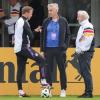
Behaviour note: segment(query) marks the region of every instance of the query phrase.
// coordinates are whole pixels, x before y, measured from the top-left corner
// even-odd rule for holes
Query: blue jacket
[[[58,47],[59,47],[63,50],[67,50],[69,44],[70,36],[70,31],[67,20],[63,17],[60,16],[58,21],[59,23],[59,31],[61,34],[59,36],[59,43]],[[41,51],[45,52],[46,48],[47,34],[47,27],[49,23],[52,19],[53,18],[48,17],[50,18],[46,18],[43,23],[43,33],[41,33],[40,39],[40,43]]]

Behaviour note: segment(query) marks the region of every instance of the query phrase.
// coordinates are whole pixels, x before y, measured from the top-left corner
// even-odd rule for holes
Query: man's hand
[[[76,48],[76,53],[79,54],[83,54],[85,52],[80,49],[77,50]]]
[[[14,34],[12,37],[12,45],[14,45],[15,41]]]
[[[83,54],[85,52],[81,51],[78,51],[75,53],[79,54]]]
[[[42,30],[42,26],[38,26],[36,29],[33,30],[36,32],[40,32],[41,34]]]
[[[44,52],[40,52],[40,55],[44,57]]]

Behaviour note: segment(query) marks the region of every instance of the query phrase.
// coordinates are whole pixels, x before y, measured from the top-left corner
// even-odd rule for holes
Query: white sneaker
[[[41,81],[40,81],[42,86],[47,86],[48,84],[46,81],[46,79],[41,79]]]
[[[19,97],[28,97],[30,96],[26,94],[23,90],[19,90],[18,93],[19,93]]]
[[[66,90],[62,89],[64,90],[61,90],[60,97],[66,97]]]

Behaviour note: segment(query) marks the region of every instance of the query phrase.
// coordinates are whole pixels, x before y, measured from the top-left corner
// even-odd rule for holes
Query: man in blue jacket
[[[59,16],[58,12],[59,10],[58,4],[56,3],[50,3],[52,4],[48,4],[48,13],[49,17],[44,20],[43,25],[43,33],[41,35],[41,51],[42,55],[44,53],[46,60],[47,64],[46,71],[46,76],[47,82],[51,87],[52,85],[52,80],[53,64],[53,60],[56,59],[56,63],[57,62],[60,74],[60,78],[61,90],[60,96],[62,97],[66,97],[66,78],[65,65],[66,51],[68,47],[69,42],[69,38],[70,34],[69,28],[67,20],[63,17]]]

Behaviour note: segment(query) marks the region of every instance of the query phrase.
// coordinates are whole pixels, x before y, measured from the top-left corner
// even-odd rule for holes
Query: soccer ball
[[[48,98],[50,95],[50,90],[48,88],[44,88],[41,92],[41,97],[46,98]]]

